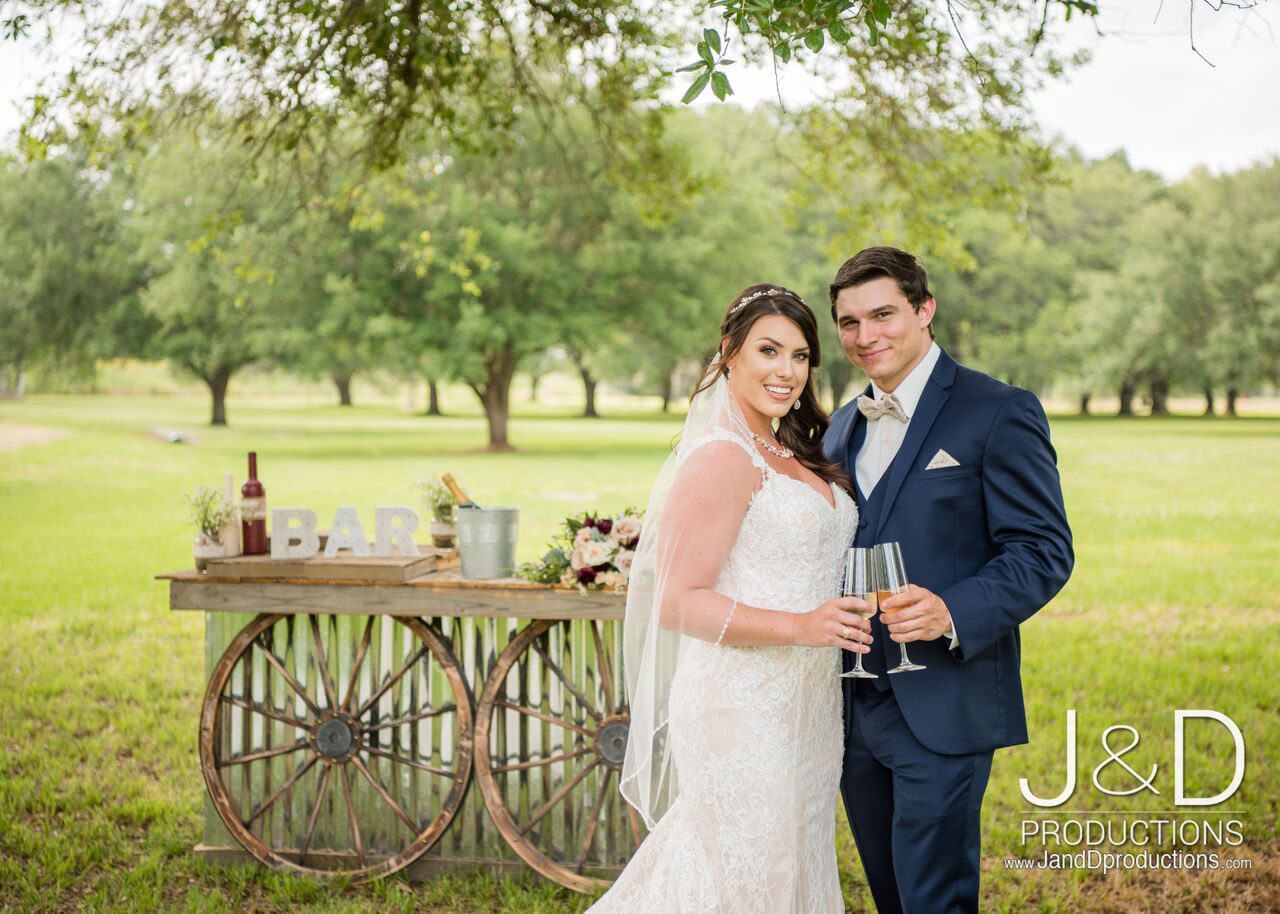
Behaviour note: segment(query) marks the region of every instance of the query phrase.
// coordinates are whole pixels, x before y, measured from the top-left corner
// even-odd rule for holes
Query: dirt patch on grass
[[[59,428],[31,426],[6,423],[0,423],[0,451],[9,451],[18,450],[25,447],[47,444],[67,437],[71,434],[68,430]]]

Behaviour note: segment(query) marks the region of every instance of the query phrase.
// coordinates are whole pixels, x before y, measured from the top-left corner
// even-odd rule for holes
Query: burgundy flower
[[[595,528],[597,525],[596,517],[588,516],[583,519],[583,527],[591,528]]]
[[[633,550],[638,546],[639,540],[640,539],[638,536],[626,541],[625,548]]]
[[[593,583],[596,577],[597,573],[596,569],[591,567],[584,567],[577,572],[578,583],[587,584]]]
[[[612,529],[613,523],[611,519],[599,519],[596,524],[597,529],[604,535],[608,535]]]

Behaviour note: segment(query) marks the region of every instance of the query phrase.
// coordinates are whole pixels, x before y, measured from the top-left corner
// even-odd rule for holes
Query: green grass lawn
[[[201,483],[218,483],[227,469],[243,476],[245,451],[256,449],[271,505],[311,506],[325,525],[338,504],[354,504],[371,525],[374,505],[413,504],[412,480],[453,469],[481,503],[521,506],[520,558],[534,559],[566,513],[642,504],[679,421],[645,414],[587,422],[543,409],[512,422],[516,454],[481,454],[486,432],[478,416],[427,419],[386,404],[353,408],[231,401],[231,429],[207,428],[207,402],[197,395],[172,396],[41,396],[0,403],[0,448],[14,424],[66,430],[62,439],[0,452],[0,907],[5,910],[558,912],[583,910],[590,900],[539,881],[452,877],[415,887],[393,878],[371,887],[324,886],[254,868],[216,869],[194,858],[204,794],[194,747],[204,668],[201,616],[167,611],[166,587],[151,575],[189,566],[191,536],[180,495]],[[984,909],[995,911],[1266,911],[1280,909],[1280,772],[1274,760],[1280,750],[1280,419],[1062,419],[1053,423],[1079,560],[1072,581],[1055,602],[1023,628],[1023,665],[1032,743],[998,753],[984,812],[986,875]],[[1226,805],[1244,823],[1246,843],[1229,854],[1252,860],[1251,870],[1229,873],[1006,871],[1005,856],[1039,856],[1021,847],[1019,831],[1027,805],[1017,790],[1022,776],[1043,796],[1061,787],[1066,709],[1078,711],[1080,781],[1067,809],[1105,811],[1173,809],[1173,710],[1211,707],[1232,716],[1248,741],[1248,768],[1242,788]],[[1100,731],[1115,723],[1136,727],[1143,740],[1124,760],[1145,775],[1158,764],[1157,796],[1106,797],[1091,789],[1088,774],[1104,759]],[[1230,760],[1225,732],[1205,723],[1189,730],[1188,789],[1214,793]],[[840,853],[850,911],[871,910],[847,828],[841,823]],[[1118,769],[1102,773],[1104,783],[1123,790],[1133,779]],[[163,434],[176,428],[192,443],[169,444]]]

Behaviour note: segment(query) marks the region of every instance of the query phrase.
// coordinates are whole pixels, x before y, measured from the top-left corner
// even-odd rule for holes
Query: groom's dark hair
[[[836,320],[836,298],[843,289],[858,286],[880,277],[888,277],[894,280],[903,294],[917,312],[926,300],[933,297],[929,289],[926,271],[918,259],[912,254],[890,246],[874,246],[862,250],[841,265],[829,287],[832,320]],[[930,336],[934,335],[931,325]]]

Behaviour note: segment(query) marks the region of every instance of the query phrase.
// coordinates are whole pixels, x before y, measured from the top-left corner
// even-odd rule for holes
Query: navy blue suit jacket
[[[876,516],[862,515],[856,545],[899,541],[909,580],[938,594],[948,606],[960,644],[951,652],[947,638],[909,643],[911,658],[928,669],[892,676],[891,687],[909,728],[922,744],[940,754],[970,754],[1028,741],[1020,675],[1020,624],[1044,606],[1065,585],[1075,561],[1047,419],[1036,395],[957,364],[944,350],[929,378],[898,454],[876,486],[885,487]],[[833,414],[823,445],[829,459],[844,461],[855,480],[855,459],[868,425],[852,401]],[[956,459],[958,466],[925,470],[939,449]],[[876,618],[875,625],[891,663],[896,663],[898,650]],[[860,510],[868,502],[859,492]]]

